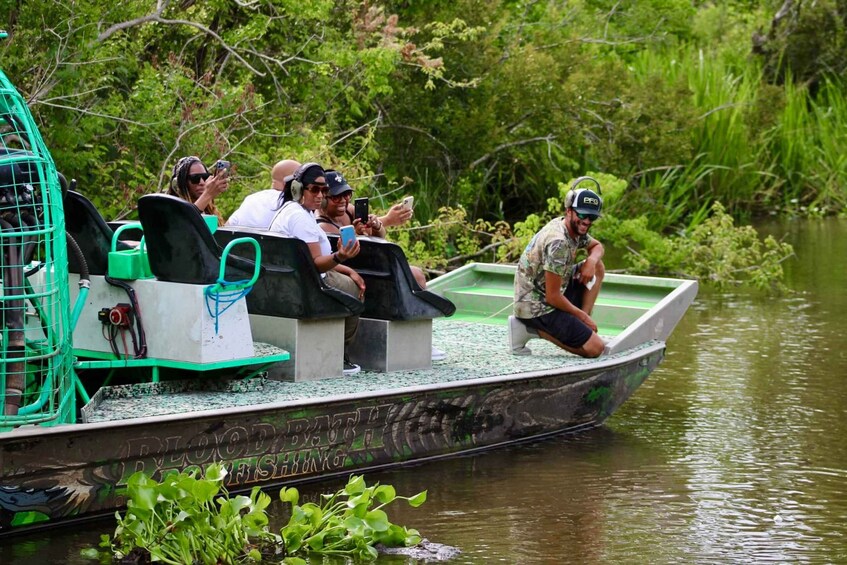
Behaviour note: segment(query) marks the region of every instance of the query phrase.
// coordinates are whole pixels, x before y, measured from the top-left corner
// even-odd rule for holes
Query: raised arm
[[[360,250],[360,246],[358,240],[353,240],[343,247],[339,247],[337,251],[328,255],[321,255],[320,242],[307,243],[309,249],[316,267],[320,273],[324,273],[333,269],[341,265],[346,260],[356,256]]]
[[[219,173],[218,176],[209,177],[205,183],[203,192],[194,203],[197,208],[203,213],[216,197],[227,190],[229,179],[227,173]]]

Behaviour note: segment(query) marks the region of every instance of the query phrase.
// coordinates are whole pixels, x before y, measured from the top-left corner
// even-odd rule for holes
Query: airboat
[[[88,199],[60,176],[22,98],[0,71],[0,230],[3,329],[0,343],[0,535],[111,514],[126,503],[122,487],[139,470],[155,478],[220,462],[229,468],[227,487],[232,491],[337,476],[465,454],[601,425],[640,385],[663,359],[668,337],[697,294],[696,281],[608,274],[593,315],[608,346],[599,359],[579,359],[541,340],[531,340],[532,356],[513,356],[507,344],[507,319],[511,309],[514,266],[474,263],[435,279],[424,290],[416,285],[400,248],[388,242],[369,242],[353,265],[367,280],[365,303],[323,285],[302,242],[259,230],[212,229],[194,207],[163,195],[145,195],[138,204],[140,222],[106,223]],[[340,352],[344,316],[362,316],[354,354],[364,370],[356,376],[342,377]],[[432,343],[447,352],[446,360],[431,361]]]

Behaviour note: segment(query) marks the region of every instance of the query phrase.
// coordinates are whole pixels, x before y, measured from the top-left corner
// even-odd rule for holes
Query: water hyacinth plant
[[[127,509],[125,514],[116,513],[117,525],[113,536],[101,535],[100,551],[92,547],[81,552],[84,557],[101,560],[140,563],[156,562],[175,565],[198,564],[210,565],[248,563],[268,561],[294,565],[305,564],[309,554],[342,556],[366,561],[376,559],[378,543],[389,547],[414,546],[422,541],[418,531],[392,524],[383,508],[395,500],[405,500],[414,508],[426,501],[426,490],[412,497],[398,496],[392,486],[376,484],[368,487],[363,476],[351,476],[346,486],[334,494],[322,495],[323,505],[308,503],[299,506],[299,492],[294,488],[283,488],[279,494],[281,501],[292,504],[292,516],[280,535],[269,531],[267,511],[272,498],[255,486],[249,496],[230,496],[222,484],[228,472],[221,463],[209,465],[201,478],[198,470],[167,474],[160,483],[139,472],[132,475],[127,482]]]
[[[416,545],[422,541],[418,531],[392,524],[383,508],[395,500],[406,500],[411,507],[418,507],[426,501],[426,490],[411,497],[398,496],[392,486],[376,484],[368,487],[363,476],[352,476],[343,490],[331,495],[322,495],[323,504],[306,503],[300,506],[298,489],[284,487],[279,494],[281,500],[292,505],[292,515],[288,523],[281,531],[287,555],[307,554],[332,555],[365,560],[374,559],[378,556],[376,545],[380,544],[391,547]]]
[[[256,486],[249,496],[229,496],[222,485],[227,472],[223,465],[216,463],[208,467],[201,478],[196,471],[168,474],[159,483],[140,472],[131,475],[127,484],[127,509],[125,515],[115,514],[118,524],[113,536],[102,535],[100,547],[106,550],[106,555],[118,560],[134,555],[142,562],[146,560],[170,564],[211,564],[262,561],[258,546],[278,544],[279,538],[269,532],[266,510],[272,499]],[[97,558],[101,555],[94,549],[83,552],[87,557]]]

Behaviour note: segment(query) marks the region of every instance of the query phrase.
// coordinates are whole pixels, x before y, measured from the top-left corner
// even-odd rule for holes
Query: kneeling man
[[[604,349],[604,342],[597,333],[597,326],[590,316],[605,274],[602,258],[604,251],[602,244],[588,234],[590,227],[600,216],[602,201],[600,195],[589,189],[571,190],[567,197],[565,216],[552,220],[535,235],[522,254],[515,277],[514,316],[509,317],[509,337],[511,352],[518,355],[527,355],[531,353],[526,343],[531,337],[541,337],[572,353],[585,357],[599,357]],[[586,249],[588,256],[584,261],[575,264],[578,249]]]

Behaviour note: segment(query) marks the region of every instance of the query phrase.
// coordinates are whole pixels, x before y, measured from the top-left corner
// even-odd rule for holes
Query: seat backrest
[[[384,240],[360,238],[360,253],[344,263],[358,272],[365,281],[366,285],[364,317],[386,320],[418,320],[452,315],[455,311],[455,305],[447,299],[421,288],[415,280],[403,251],[398,245]],[[330,241],[333,248],[337,248],[338,236],[329,234]]]
[[[248,311],[253,314],[300,319],[334,318],[360,314],[363,309],[362,301],[340,290],[327,286],[316,268],[307,244],[300,239],[286,237],[278,233],[243,227],[222,227],[217,230],[214,237],[221,246],[238,237],[252,237],[258,241],[261,248],[263,271],[247,298]],[[242,254],[247,258],[253,258],[253,249],[248,249]]]
[[[149,194],[141,197],[138,202],[138,211],[144,234],[150,267],[156,278],[163,281],[193,284],[214,284],[219,276],[222,250],[215,241],[200,212],[193,204],[171,195],[161,194]],[[253,272],[253,262],[231,254],[228,259],[225,276],[228,281],[251,279]]]
[[[76,191],[69,191],[65,194],[63,202],[66,231],[72,236],[80,248],[91,275],[106,275],[108,270],[108,257],[114,233],[100,213],[86,197]],[[80,265],[75,253],[68,249],[68,256],[69,272],[80,273]],[[119,242],[117,249],[130,249],[128,245]]]

